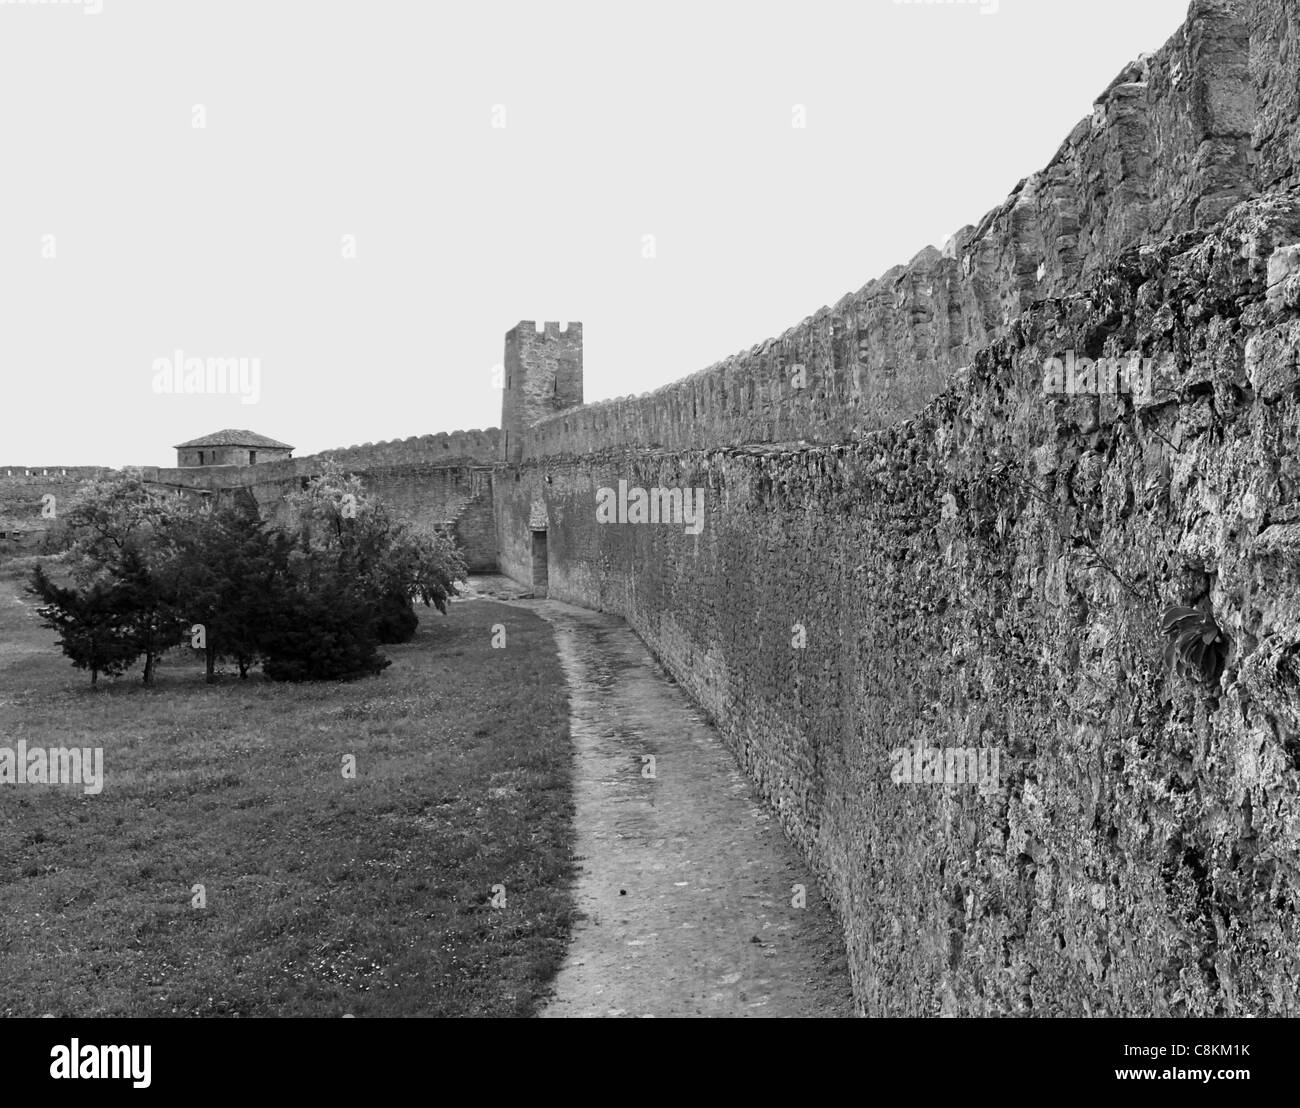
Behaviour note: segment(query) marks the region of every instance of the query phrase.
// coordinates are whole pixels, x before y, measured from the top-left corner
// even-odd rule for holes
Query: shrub
[[[126,600],[120,587],[105,583],[78,588],[63,588],[51,582],[40,564],[33,567],[27,591],[41,601],[36,611],[42,622],[58,634],[60,647],[76,668],[90,670],[92,686],[97,685],[99,675],[118,676],[131,666],[140,653],[139,645],[128,624],[129,615],[124,608]]]
[[[379,644],[395,644],[408,642],[413,639],[420,622],[411,600],[402,593],[388,593],[381,598],[376,607],[374,616],[373,631]]]
[[[391,663],[378,650],[368,606],[360,596],[344,588],[333,591],[289,588],[276,596],[267,611],[265,624],[259,636],[259,646],[263,659],[263,673],[272,680],[297,682],[302,681],[350,679],[376,674]]]
[[[1217,625],[1211,614],[1198,609],[1174,606],[1166,609],[1162,616],[1161,631],[1169,640],[1164,653],[1165,665],[1174,667],[1180,676],[1196,681],[1207,687],[1216,685],[1222,673],[1231,642]]]

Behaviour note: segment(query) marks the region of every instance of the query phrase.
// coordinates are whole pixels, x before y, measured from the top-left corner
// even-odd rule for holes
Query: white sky
[[[247,428],[293,443],[299,452],[499,423],[500,395],[491,382],[505,332],[521,319],[583,320],[587,400],[652,390],[777,333],[984,214],[1048,159],[1118,71],[1138,54],[1160,48],[1184,18],[1188,0],[1001,0],[988,16],[976,4],[900,5],[887,0],[658,0],[647,2],[379,0],[102,0],[102,12],[0,3],[0,465],[174,464],[173,443],[225,427]],[[261,397],[157,395],[153,362],[180,349],[188,356],[260,358]],[[342,258],[343,235],[356,235],[356,259]],[[207,129],[192,127],[193,105],[205,105]],[[642,258],[645,234],[655,235],[656,258]],[[493,105],[505,105],[505,128],[492,127]],[[804,105],[806,128],[792,127],[794,105]]]

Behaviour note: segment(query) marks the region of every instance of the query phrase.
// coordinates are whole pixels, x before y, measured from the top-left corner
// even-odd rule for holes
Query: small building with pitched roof
[[[176,445],[178,456],[177,465],[182,468],[203,467],[221,465],[250,465],[291,458],[294,447],[260,434],[248,430],[226,429]]]

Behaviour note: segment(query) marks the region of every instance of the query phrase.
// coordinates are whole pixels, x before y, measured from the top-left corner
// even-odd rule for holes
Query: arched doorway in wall
[[[532,573],[532,584],[534,595],[539,598],[547,597],[548,581],[547,533],[545,529],[533,529],[531,533]]]

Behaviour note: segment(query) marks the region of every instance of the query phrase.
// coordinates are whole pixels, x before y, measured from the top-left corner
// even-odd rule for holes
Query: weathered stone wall
[[[360,473],[365,488],[394,509],[402,517],[427,526],[452,523],[469,568],[475,572],[494,571],[497,563],[495,529],[492,510],[492,472],[489,467],[416,465],[372,468]]]
[[[452,533],[465,558],[469,571],[477,573],[497,573],[499,565],[499,548],[492,490],[492,474],[488,471],[477,471],[475,475],[478,482],[475,494],[460,506],[455,514],[448,517],[452,525]]]
[[[497,526],[498,571],[524,584],[532,584],[531,532],[534,526],[546,530],[547,524],[545,515],[548,498],[543,498],[542,484],[549,473],[527,464],[498,469],[494,475],[493,500]],[[569,552],[562,555],[550,549],[547,559],[556,566],[564,566],[567,572],[577,572]],[[605,609],[599,604],[592,603],[585,606]]]
[[[468,463],[491,464],[500,460],[500,432],[496,427],[483,430],[446,432],[323,451],[317,458],[329,457],[348,467],[357,469],[404,464],[459,464]]]
[[[190,448],[178,450],[177,465],[181,467],[193,467],[219,465],[237,465],[266,464],[273,461],[288,460],[291,456],[291,450],[277,448],[236,446]],[[250,461],[250,457],[255,455],[255,460]]]
[[[1300,421],[1300,281],[1284,280],[1286,245],[1300,241],[1300,196],[1245,204],[1220,233],[1126,255],[1084,295],[1036,305],[920,415],[849,444],[796,449],[604,454],[539,458],[498,477],[503,567],[525,580],[524,532],[544,504],[551,596],[623,614],[703,708],[818,870],[845,923],[857,999],[867,1014],[1299,1014],[1300,788]],[[1161,610],[1204,599],[1235,645],[1216,700],[1164,670]],[[1043,361],[1072,349],[1092,357],[1137,351],[1156,360],[1152,398],[1044,396]],[[1004,779],[999,789],[893,784],[889,753],[914,743],[999,749]],[[708,521],[696,537],[680,525],[598,524],[597,489],[703,487]]]
[[[947,376],[996,338],[1034,301],[1072,294],[1121,249],[1217,222],[1236,203],[1258,191],[1251,150],[1256,94],[1251,71],[1251,9],[1245,0],[1194,0],[1186,23],[1160,51],[1128,66],[1096,101],[1093,113],[1078,124],[1046,168],[1022,181],[1000,207],[955,235],[942,252],[931,247],[783,334],[652,393],[594,404],[546,418],[526,432],[522,458],[637,445],[655,449],[696,449],[747,443],[840,442],[916,413],[942,389]],[[794,386],[801,365],[806,387]],[[1293,93],[1299,63],[1289,73]],[[1292,103],[1279,100],[1279,116]]]
[[[390,506],[398,516],[426,527],[452,523],[470,570],[480,572],[495,570],[497,557],[490,467],[431,462],[384,465],[365,462],[344,465],[360,477],[364,488]],[[143,468],[144,478],[160,488],[227,493],[245,489],[250,491],[264,517],[282,522],[287,520],[287,497],[320,472],[328,454],[264,465],[208,470]]]
[[[58,484],[75,483],[91,479],[112,471],[108,467],[64,466],[0,466],[0,482],[4,482],[4,489],[30,488],[47,481]]]
[[[31,548],[39,544],[51,522],[42,515],[46,495],[54,497],[52,505],[55,514],[85,481],[112,472],[104,467],[24,466],[0,466],[0,553]]]
[[[0,529],[21,527],[26,528],[42,528],[41,514],[43,499],[46,495],[55,496],[57,504],[70,495],[85,481],[113,472],[106,467],[18,466],[0,466]]]
[[[1257,179],[1266,188],[1297,184],[1300,165],[1300,41],[1300,7],[1292,0],[1250,0],[1251,35],[1250,66],[1257,99],[1255,132],[1253,145],[1257,153]]]
[[[496,450],[495,431],[433,436],[251,466],[186,467],[137,467],[144,480],[160,489],[221,495],[248,489],[266,518],[284,522],[287,515],[286,497],[323,470],[326,458],[333,458],[361,477],[364,487],[391,505],[400,516],[422,525],[453,524],[469,569],[479,572],[494,571],[497,560],[490,466],[472,464],[473,454]],[[44,494],[56,496],[56,510],[67,504],[85,481],[114,473],[112,469],[95,467],[0,467],[0,551],[37,546],[50,525],[41,515]]]

